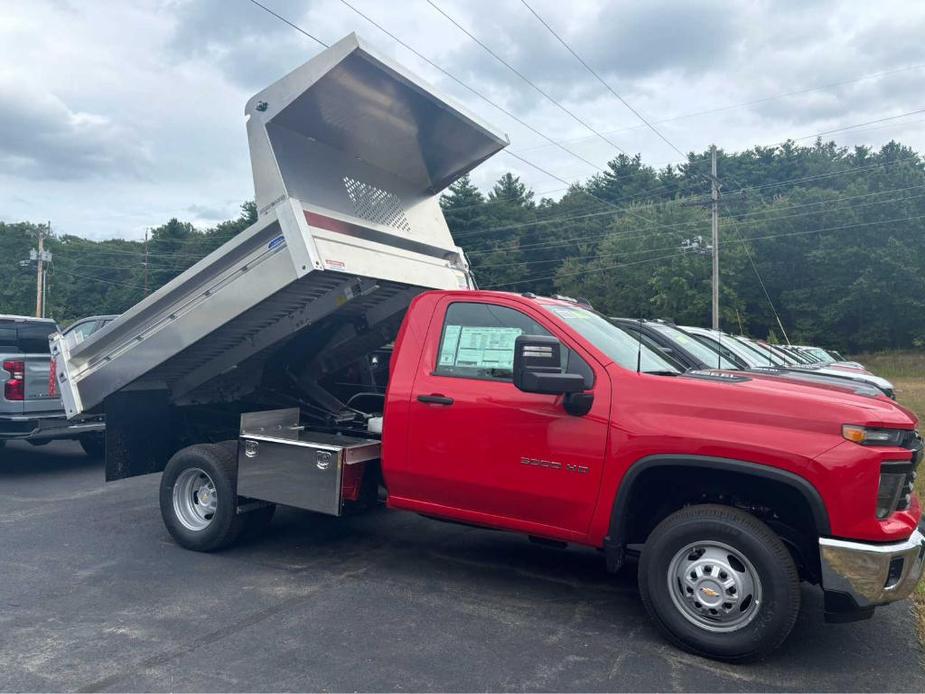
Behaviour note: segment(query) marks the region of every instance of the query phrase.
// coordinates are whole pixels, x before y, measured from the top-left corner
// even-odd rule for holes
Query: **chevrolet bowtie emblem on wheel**
[[[704,595],[711,598],[718,597],[719,593],[715,590],[708,587],[702,587],[701,590]]]

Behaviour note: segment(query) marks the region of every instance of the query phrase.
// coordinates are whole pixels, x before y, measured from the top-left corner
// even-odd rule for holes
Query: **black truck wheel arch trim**
[[[605,548],[622,550],[623,541],[621,534],[625,525],[625,513],[636,481],[642,473],[652,468],[674,466],[696,467],[720,471],[742,473],[785,484],[800,493],[809,505],[819,535],[830,535],[831,531],[827,511],[820,495],[814,486],[807,480],[791,472],[759,464],[731,459],[705,456],[674,454],[646,456],[629,467],[621,483],[612,510],[608,534],[605,540]]]

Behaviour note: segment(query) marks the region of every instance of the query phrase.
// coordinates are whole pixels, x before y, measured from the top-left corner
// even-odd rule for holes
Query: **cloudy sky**
[[[174,216],[205,226],[236,215],[240,203],[253,195],[243,116],[245,99],[320,51],[321,46],[247,0],[0,0],[0,221],[51,221],[56,231],[97,238],[134,237]],[[893,138],[925,151],[925,3],[902,0],[863,1],[785,0],[528,0],[531,6],[619,93],[683,151],[701,150],[714,143],[728,151],[793,138],[809,144],[820,131],[840,143],[878,145]],[[484,189],[504,170],[512,170],[539,193],[560,195],[565,181],[585,179],[601,166],[622,149],[658,166],[679,160],[678,154],[644,126],[559,43],[520,0],[432,0],[438,6],[574,115],[569,114],[510,71],[424,0],[346,0],[424,56],[582,158],[569,155],[436,70],[356,13],[342,0],[261,0],[264,4],[328,44],[353,30],[510,135],[512,150],[555,176],[551,177],[503,153],[481,166],[473,176]]]

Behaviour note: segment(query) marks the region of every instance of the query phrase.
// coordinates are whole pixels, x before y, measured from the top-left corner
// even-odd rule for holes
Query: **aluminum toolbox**
[[[375,460],[380,457],[380,442],[376,441],[308,431],[299,426],[299,409],[292,408],[243,414],[241,418],[241,434],[239,440],[237,490],[240,496],[281,504],[332,515],[340,515],[343,508],[343,479],[348,467]]]
[[[58,384],[68,417],[87,411],[99,411],[105,398],[122,389],[166,391],[169,403],[206,403],[239,398],[255,385],[252,381],[273,349],[297,332],[308,330],[320,320],[342,312],[351,324],[371,326],[400,317],[414,295],[429,288],[452,289],[472,287],[465,256],[453,241],[439,206],[439,191],[508,144],[505,137],[352,34],[254,96],[245,110],[258,213],[257,222],[80,344],[70,347],[59,335],[52,338]]]

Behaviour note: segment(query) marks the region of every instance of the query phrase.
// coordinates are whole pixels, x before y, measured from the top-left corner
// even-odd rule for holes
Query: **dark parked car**
[[[722,356],[670,323],[658,320],[619,318],[610,318],[612,322],[635,337],[641,337],[646,344],[679,363],[686,369],[718,368],[725,369],[738,369],[748,367],[745,363],[734,359],[729,356]]]

